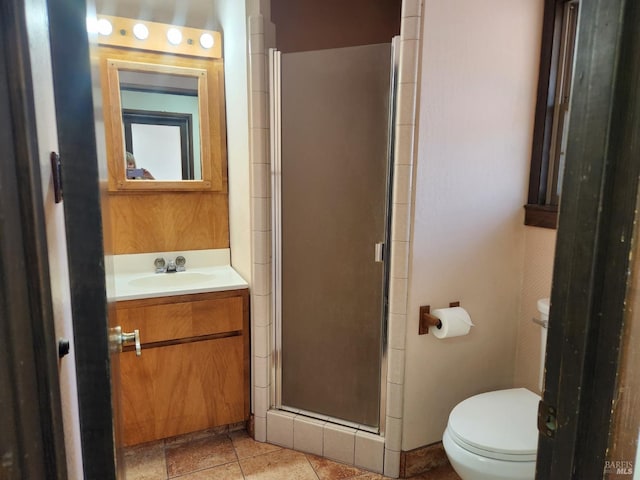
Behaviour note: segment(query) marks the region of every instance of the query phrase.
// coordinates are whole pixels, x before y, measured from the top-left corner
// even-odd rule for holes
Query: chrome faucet
[[[175,273],[176,271],[176,264],[174,260],[169,260],[168,264],[166,268],[166,273]]]
[[[185,263],[186,265],[186,259],[182,256],[177,256],[174,260],[170,259],[167,264],[164,258],[160,257],[156,258],[154,262],[155,270],[156,273],[171,273],[182,272],[186,270]]]

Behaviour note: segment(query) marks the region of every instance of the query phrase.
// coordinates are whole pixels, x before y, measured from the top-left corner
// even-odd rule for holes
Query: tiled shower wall
[[[418,64],[421,29],[422,0],[404,0],[402,6],[400,65],[395,132],[396,136],[392,209],[390,308],[385,432],[379,435],[285,412],[270,409],[273,396],[273,347],[271,235],[272,231],[271,208],[271,176],[269,152],[268,85],[268,49],[275,46],[275,30],[263,5],[259,15],[251,15],[248,20],[250,71],[251,210],[252,240],[252,329],[253,361],[252,393],[256,440],[269,442],[311,453],[397,477],[399,472],[402,431],[408,276],[414,161]]]

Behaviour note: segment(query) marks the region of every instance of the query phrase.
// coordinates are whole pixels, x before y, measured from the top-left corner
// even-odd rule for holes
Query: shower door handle
[[[377,242],[375,245],[375,249],[374,260],[375,262],[382,263],[384,260],[384,242]]]

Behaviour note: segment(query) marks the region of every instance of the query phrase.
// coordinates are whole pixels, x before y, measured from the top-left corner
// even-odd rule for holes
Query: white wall
[[[416,174],[410,267],[402,450],[408,450],[441,440],[450,410],[462,399],[479,392],[512,386],[524,255],[523,205],[526,201],[543,5],[543,0],[447,0],[424,0],[422,49]],[[419,305],[445,306],[458,299],[471,315],[476,326],[468,336],[438,341],[431,335],[417,336]]]
[[[42,0],[28,0],[25,7],[28,11],[27,24],[33,84],[33,96],[36,109],[36,121],[46,227],[52,301],[54,317],[56,339],[67,338],[73,346],[73,336],[65,227],[64,222],[63,203],[55,204],[49,155],[53,151],[58,151],[54,96],[49,44],[48,21],[46,15],[46,2]],[[68,475],[69,480],[83,479],[74,351],[72,346],[70,353],[59,362],[59,374]]]
[[[250,198],[249,145],[248,65],[247,35],[245,2],[238,0],[217,1],[214,10],[223,30],[223,49],[225,72],[225,84],[228,158],[230,243],[232,265],[247,281],[251,282]]]

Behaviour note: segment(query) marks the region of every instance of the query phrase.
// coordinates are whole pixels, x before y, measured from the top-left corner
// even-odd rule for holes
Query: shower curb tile
[[[384,467],[384,438],[367,432],[357,431],[355,441],[355,456],[354,460],[355,466],[363,468],[378,473],[383,473]]]
[[[384,469],[384,475],[390,477],[394,478],[398,478],[399,474],[400,466],[400,451],[396,451],[385,448]]]
[[[351,428],[339,426],[334,424],[326,423],[323,428],[323,447],[324,457],[351,465],[354,465],[355,445],[355,436],[356,430]]]
[[[259,442],[263,442],[263,443],[267,441],[267,428],[266,411],[264,417],[260,416],[257,411],[254,416],[254,437],[255,441]]]
[[[293,424],[295,415],[288,412],[273,410],[269,410],[267,413],[267,442],[288,448],[293,448]]]
[[[294,419],[294,448],[295,450],[319,456],[323,456],[323,428],[326,422],[304,417],[300,415]]]

